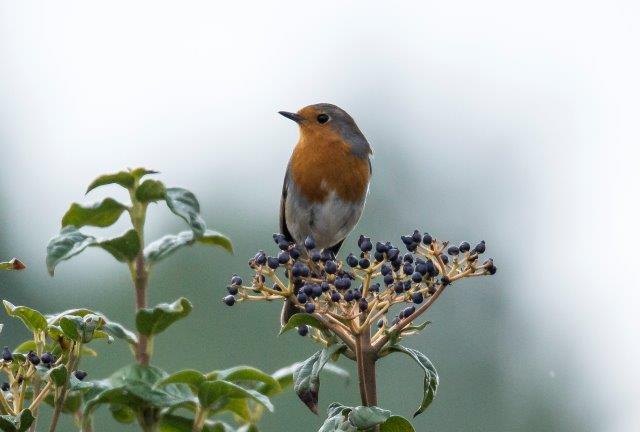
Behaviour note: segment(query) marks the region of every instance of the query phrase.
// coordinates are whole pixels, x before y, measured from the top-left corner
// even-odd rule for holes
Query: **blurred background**
[[[0,297],[50,312],[87,304],[132,327],[133,294],[126,269],[100,250],[91,250],[58,268],[55,279],[45,274],[45,247],[71,202],[123,196],[114,186],[83,196],[86,186],[96,175],[138,165],[159,170],[166,185],[190,188],[199,198],[207,224],[231,236],[237,250],[234,257],[210,248],[191,248],[160,264],[152,277],[151,303],[187,296],[196,305],[193,314],[158,338],[154,363],[171,371],[186,367],[208,370],[246,363],[271,371],[311,355],[316,346],[294,334],[277,337],[279,308],[277,304],[248,304],[230,309],[219,302],[231,272],[247,274],[246,261],[258,248],[272,248],[284,169],[298,135],[295,125],[276,114],[318,102],[332,102],[352,113],[375,151],[371,192],[362,220],[343,250],[353,249],[357,233],[395,241],[415,227],[455,242],[485,240],[499,268],[497,276],[465,282],[449,289],[427,316],[434,324],[407,344],[428,354],[440,372],[441,384],[435,403],[415,421],[417,431],[640,431],[640,346],[639,287],[631,272],[637,267],[639,159],[638,102],[640,95],[638,1],[497,1],[432,2],[258,2],[0,2],[0,258],[20,257],[29,267],[25,272],[0,274]],[[422,374],[403,358],[395,357],[380,363],[380,405],[408,417],[420,398]],[[275,400],[277,412],[264,418],[264,431],[316,430],[321,423],[290,392]],[[125,345],[118,342],[84,365],[96,379],[130,361]],[[324,375],[319,403],[357,403],[357,384]],[[186,228],[161,205],[149,211],[148,239]],[[0,344],[13,346],[27,336],[20,324],[3,316],[6,326]],[[97,430],[135,430],[115,424],[103,409]],[[102,235],[123,232],[125,218]],[[353,372],[352,365],[343,359],[339,363]]]

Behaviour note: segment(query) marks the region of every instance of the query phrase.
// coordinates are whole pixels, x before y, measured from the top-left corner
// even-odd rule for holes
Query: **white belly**
[[[361,216],[364,205],[364,200],[358,203],[345,202],[338,197],[334,191],[330,192],[328,198],[322,203],[309,203],[296,192],[295,188],[290,188],[285,205],[285,212],[287,227],[292,236],[297,243],[301,243],[308,235],[312,235],[318,248],[325,248],[333,246],[345,238],[353,229]]]

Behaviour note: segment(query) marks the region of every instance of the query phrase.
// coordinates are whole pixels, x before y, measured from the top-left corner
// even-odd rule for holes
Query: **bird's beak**
[[[283,111],[279,111],[279,114],[289,119],[294,121],[299,124],[303,122],[304,121],[304,117],[296,113],[289,112]]]

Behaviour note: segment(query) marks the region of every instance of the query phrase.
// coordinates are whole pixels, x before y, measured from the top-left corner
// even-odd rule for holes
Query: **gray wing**
[[[286,217],[286,213],[285,209],[286,201],[288,195],[289,175],[289,167],[288,165],[286,172],[283,184],[280,206],[280,212],[279,223],[280,233],[284,235],[289,242],[295,242],[287,226]]]

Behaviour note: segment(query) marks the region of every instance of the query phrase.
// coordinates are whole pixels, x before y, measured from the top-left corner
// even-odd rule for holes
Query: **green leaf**
[[[288,387],[293,385],[294,379],[293,380],[294,371],[303,363],[299,362],[280,369],[273,373],[272,376],[279,384],[279,388],[264,384],[258,386],[257,389],[264,394],[271,397],[280,393]],[[336,375],[347,380],[349,379],[349,374],[347,371],[332,363],[327,363],[323,369],[323,371],[335,374]]]
[[[303,325],[308,325],[317,328],[321,330],[325,330],[326,328],[322,322],[318,318],[313,315],[305,313],[297,313],[292,316],[286,324],[286,325],[282,327],[279,334],[281,335],[289,330],[296,328]]]
[[[147,175],[155,174],[159,174],[159,171],[151,170],[141,167],[130,170],[130,171],[133,176],[136,180],[140,180],[143,177]]]
[[[0,270],[22,270],[26,268],[26,267],[21,261],[16,258],[12,258],[10,261],[6,262],[0,262]]]
[[[356,432],[356,428],[346,419],[351,410],[351,408],[338,403],[331,403],[327,410],[327,418],[321,427],[318,432],[336,432],[340,431],[351,432]]]
[[[2,301],[6,312],[9,316],[19,318],[31,332],[43,331],[47,329],[47,322],[44,316],[39,312],[25,306],[16,306],[5,300]]]
[[[127,329],[120,324],[116,322],[108,321],[102,326],[102,330],[108,334],[116,338],[126,340],[130,345],[135,345],[138,343],[138,339],[135,333]]]
[[[77,342],[86,343],[90,342],[95,337],[100,339],[99,329],[104,323],[104,319],[98,315],[92,314],[88,314],[83,317],[72,315],[62,317],[59,322],[61,329],[66,337]]]
[[[408,420],[400,416],[390,416],[380,427],[380,432],[415,432],[415,430],[411,424]]]
[[[116,421],[122,424],[128,424],[133,423],[136,419],[136,415],[135,411],[128,406],[120,404],[112,404],[109,408],[112,416]]]
[[[369,407],[361,406],[357,406],[352,409],[348,416],[349,422],[359,430],[367,430],[386,421],[390,416],[392,412],[373,406]]]
[[[207,407],[215,411],[224,407],[229,399],[250,399],[260,404],[270,411],[273,412],[273,406],[268,397],[254,390],[244,388],[236,384],[227,381],[219,380],[214,381],[206,381],[200,384],[198,394],[198,398],[202,406]]]
[[[139,252],[141,247],[138,234],[135,230],[131,229],[121,236],[119,237],[99,241],[98,245],[109,253],[120,262],[131,262],[135,259]]]
[[[333,355],[342,351],[346,348],[344,345],[332,345],[317,352],[309,358],[301,363],[296,368],[293,375],[294,383],[294,390],[303,403],[314,413],[318,415],[317,407],[320,382],[320,373],[327,362]]]
[[[176,321],[185,317],[192,311],[192,305],[187,298],[183,297],[170,304],[164,303],[159,304],[152,309],[148,308],[139,310],[136,316],[136,327],[140,333],[149,336],[160,333]]]
[[[49,370],[47,374],[50,380],[56,387],[60,387],[66,385],[67,380],[68,376],[68,372],[66,366],[63,364],[61,364]]]
[[[115,404],[124,405],[136,410],[144,406],[152,406],[158,408],[178,407],[187,403],[193,403],[194,399],[189,390],[184,386],[173,384],[158,389],[155,385],[167,376],[166,372],[152,366],[145,366],[134,364],[125,367],[117,371],[108,379],[94,382],[92,388],[88,390],[85,396],[85,403],[83,409],[85,416],[89,417],[100,404]]]
[[[197,242],[208,245],[217,245],[232,253],[233,249],[230,240],[226,237],[214,231],[206,230],[202,237],[197,238],[192,231],[185,231],[181,232],[176,235],[167,235],[151,243],[145,247],[144,252],[145,258],[150,264],[154,264],[162,260],[178,250],[186,246],[191,246]]]
[[[256,368],[248,366],[238,366],[224,370],[212,372],[206,375],[207,380],[213,379],[230,381],[236,383],[241,382],[262,383],[277,392],[280,390],[280,386],[277,380],[270,375]]]
[[[204,233],[202,237],[198,238],[198,242],[207,245],[217,246],[221,247],[230,253],[233,253],[233,246],[229,238],[220,233],[219,232],[207,229]]]
[[[137,233],[133,230],[128,231],[120,237],[104,239],[97,239],[92,236],[86,235],[78,230],[75,226],[67,226],[62,229],[59,235],[51,239],[47,247],[47,253],[46,262],[49,273],[53,276],[55,268],[61,261],[67,260],[77,255],[83,251],[88,247],[99,247],[110,253],[113,257],[120,261],[125,262],[132,261],[140,250],[140,243]]]
[[[62,219],[62,228],[71,225],[80,228],[84,226],[107,227],[115,223],[120,217],[127,207],[123,204],[111,198],[107,198],[103,200],[89,204],[83,204],[73,203]]]
[[[160,432],[191,432],[195,420],[172,414],[164,414],[160,421]],[[205,423],[202,432],[237,432],[234,428],[223,422],[217,421],[213,422],[209,421]]]
[[[196,394],[201,383],[205,381],[206,379],[205,375],[200,372],[195,370],[188,369],[173,373],[165,378],[156,385],[161,386],[171,384],[178,384],[176,383],[187,384]]]
[[[130,188],[134,185],[135,179],[133,175],[129,172],[125,171],[121,171],[117,173],[101,175],[91,182],[87,189],[86,193],[100,186],[112,184],[117,184],[125,188]]]
[[[206,228],[206,224],[200,215],[200,206],[198,200],[192,192],[182,188],[167,188],[165,200],[169,208],[172,212],[185,220],[190,226],[197,238],[203,236]]]
[[[425,355],[416,350],[398,345],[388,347],[390,351],[402,352],[410,356],[413,360],[417,362],[424,372],[424,392],[423,399],[418,409],[414,414],[414,417],[424,412],[434,399],[436,394],[439,383],[439,378],[436,370],[432,363]]]
[[[0,416],[0,429],[6,432],[25,432],[31,425],[35,419],[29,409],[24,409],[20,414],[16,416],[4,415]]]
[[[135,196],[137,200],[144,203],[153,202],[165,199],[166,188],[162,182],[156,180],[148,179],[139,185],[135,192]]]

